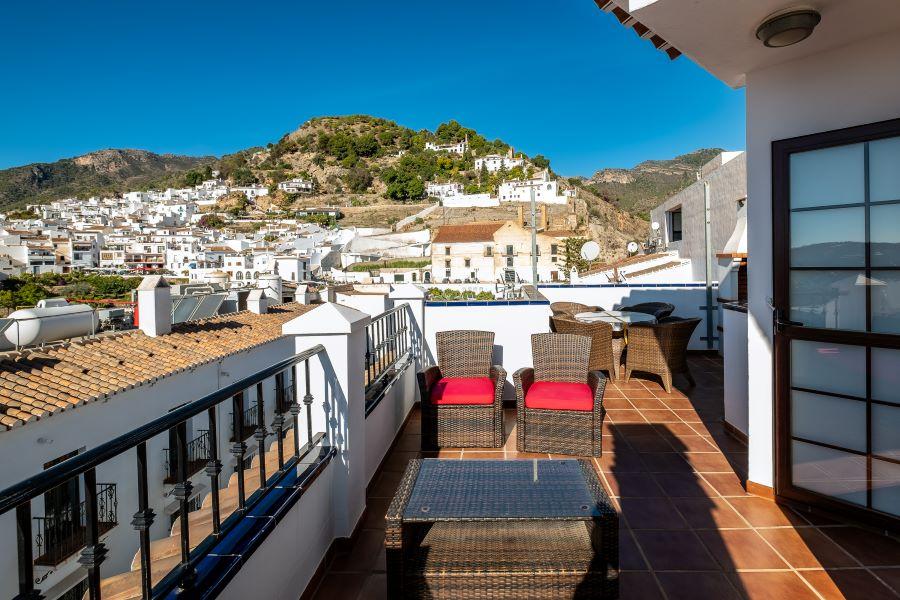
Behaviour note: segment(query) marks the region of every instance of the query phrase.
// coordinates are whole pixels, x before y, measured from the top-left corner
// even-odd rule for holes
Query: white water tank
[[[85,304],[74,304],[48,307],[40,307],[16,310],[7,317],[16,321],[3,333],[7,340],[14,345],[23,346],[62,340],[91,334],[99,329],[99,321],[96,314],[90,306]]]
[[[220,270],[216,270],[208,273],[205,275],[204,279],[205,283],[216,284],[222,285],[223,289],[227,289],[227,284],[229,280],[229,275],[225,272]]]
[[[282,280],[279,275],[270,273],[262,273],[257,279],[257,283],[259,288],[264,290],[266,296],[272,299],[274,303],[282,304],[282,295],[283,291],[282,286]]]

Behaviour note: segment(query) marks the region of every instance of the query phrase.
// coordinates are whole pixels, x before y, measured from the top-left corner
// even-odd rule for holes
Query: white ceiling
[[[743,85],[745,73],[846,45],[858,40],[894,31],[900,35],[900,0],[814,0],[794,2],[783,0],[614,0],[614,2],[675,47],[729,85],[739,87]],[[793,46],[782,48],[767,48],[754,36],[757,28],[770,14],[793,8],[812,8],[820,12],[822,20],[811,37]]]

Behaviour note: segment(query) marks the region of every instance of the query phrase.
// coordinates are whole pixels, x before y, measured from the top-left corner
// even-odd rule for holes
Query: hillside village
[[[387,273],[399,280],[493,282],[511,267],[523,278],[530,277],[531,194],[537,207],[534,217],[541,252],[539,278],[548,281],[565,280],[573,264],[572,244],[566,257],[566,240],[598,240],[605,260],[623,258],[627,244],[646,235],[646,223],[599,199],[576,181],[557,177],[543,156],[528,157],[499,140],[491,141],[453,121],[441,125],[433,132],[412,130],[382,119],[355,116],[314,118],[275,143],[225,156],[217,162],[195,161],[176,178],[181,185],[162,188],[124,189],[142,170],[131,163],[153,166],[153,161],[132,151],[103,151],[72,160],[73,164],[102,171],[104,182],[114,181],[118,170],[129,174],[115,190],[30,204],[5,212],[0,234],[0,274],[6,277],[79,271],[121,275],[159,273],[197,281],[222,270],[231,280],[252,283],[262,274],[279,273],[286,281],[377,281]],[[497,252],[492,264],[472,268],[467,260],[448,268],[445,248],[433,257],[432,241],[461,237],[452,231],[486,231],[486,227],[467,223],[486,223],[515,237],[516,254]],[[32,188],[43,185],[39,174],[51,173],[54,181],[60,180],[52,165],[32,168]],[[63,183],[63,189],[83,189],[85,176]],[[161,162],[168,182],[174,177],[171,157]]]

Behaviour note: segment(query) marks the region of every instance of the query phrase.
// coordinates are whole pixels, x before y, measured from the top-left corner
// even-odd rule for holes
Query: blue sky
[[[598,9],[592,0],[508,0],[437,2],[433,0],[246,2],[94,1],[65,2],[36,0],[4,6],[4,35],[0,37],[0,66],[5,88],[0,95],[0,168],[72,156],[102,148],[141,148],[159,152],[218,155],[275,140],[313,115],[364,113],[388,118],[413,128],[430,128],[453,118],[491,138],[498,137],[530,154],[544,153],[559,173],[589,175],[599,167],[630,166],[644,159],[665,158],[706,146],[743,149],[745,143],[744,92],[730,89],[684,57],[673,62]]]

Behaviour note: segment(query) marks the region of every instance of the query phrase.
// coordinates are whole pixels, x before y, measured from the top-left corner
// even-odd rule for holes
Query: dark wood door
[[[900,529],[900,119],[773,142],[773,193],[776,438],[776,494],[782,498],[836,511],[895,530]]]

